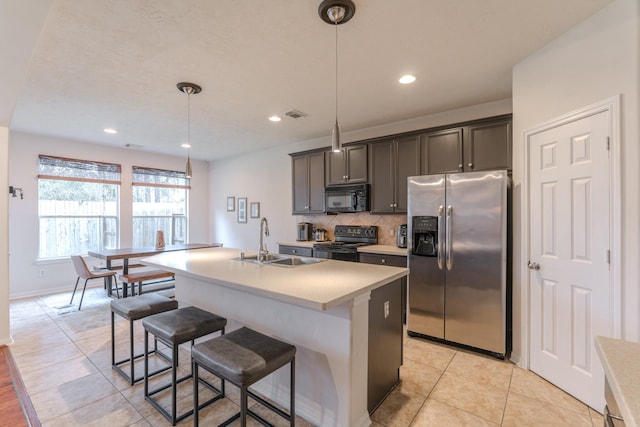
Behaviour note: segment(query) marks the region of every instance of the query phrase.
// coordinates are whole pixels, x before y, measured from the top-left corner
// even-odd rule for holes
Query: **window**
[[[153,246],[156,242],[156,235],[159,230],[163,231],[166,244],[176,244],[187,243],[188,208],[188,201],[189,181],[184,172],[171,171],[134,166],[132,179],[133,187],[133,247]]]
[[[89,250],[117,248],[119,244],[118,209],[121,169],[120,165],[93,161],[61,158],[39,155],[38,195],[39,233],[39,258],[53,258],[85,253]]]

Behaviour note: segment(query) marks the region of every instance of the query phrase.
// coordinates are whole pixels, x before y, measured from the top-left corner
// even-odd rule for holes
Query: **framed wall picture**
[[[250,205],[250,217],[253,218],[259,218],[260,216],[260,203],[258,202],[251,202]]]
[[[235,211],[235,197],[231,196],[229,197],[227,197],[227,210],[228,212],[232,212]]]
[[[237,211],[237,219],[238,223],[247,223],[247,199],[246,197],[244,198],[238,198]]]

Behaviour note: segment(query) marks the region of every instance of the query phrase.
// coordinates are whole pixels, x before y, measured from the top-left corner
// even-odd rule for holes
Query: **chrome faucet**
[[[261,220],[260,225],[259,247],[258,256],[258,262],[266,261],[268,253],[266,246],[266,244],[263,240],[263,236],[269,237],[269,230],[268,223],[267,219],[263,217]]]

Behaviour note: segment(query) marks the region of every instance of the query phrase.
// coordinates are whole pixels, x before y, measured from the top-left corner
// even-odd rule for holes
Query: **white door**
[[[609,181],[609,110],[586,116],[528,136],[529,205],[530,365],[532,370],[595,409],[601,411],[604,407],[604,373],[594,347],[594,337],[598,335],[611,336],[609,265],[610,236]]]

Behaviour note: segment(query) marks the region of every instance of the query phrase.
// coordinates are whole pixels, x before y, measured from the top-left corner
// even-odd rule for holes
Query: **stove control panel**
[[[377,226],[336,225],[334,231],[335,240],[338,241],[354,243],[362,243],[377,244],[377,235],[378,233]]]

